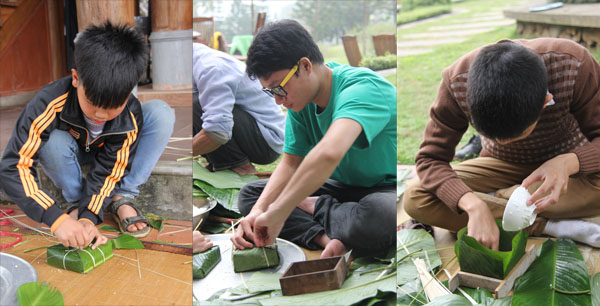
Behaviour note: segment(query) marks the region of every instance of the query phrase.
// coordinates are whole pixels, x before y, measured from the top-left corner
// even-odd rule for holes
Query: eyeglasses
[[[282,97],[286,97],[287,96],[287,92],[283,88],[291,78],[298,68],[298,64],[295,64],[288,73],[283,80],[278,86],[271,88],[263,88],[262,90],[266,93],[272,97],[275,95]]]

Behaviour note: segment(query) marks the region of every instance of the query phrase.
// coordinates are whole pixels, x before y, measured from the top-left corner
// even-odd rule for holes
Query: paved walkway
[[[448,20],[446,24],[427,27],[423,32],[402,35],[402,30],[416,26],[446,19],[449,17],[468,12],[468,9],[453,9],[451,13],[408,24],[402,25],[398,27],[398,57],[421,54],[432,52],[437,46],[449,44],[457,44],[467,40],[474,35],[492,31],[501,26],[511,25],[516,22],[512,19],[508,19],[504,17],[502,11],[506,7],[491,7],[489,12],[484,12],[475,14],[468,18],[464,18]]]

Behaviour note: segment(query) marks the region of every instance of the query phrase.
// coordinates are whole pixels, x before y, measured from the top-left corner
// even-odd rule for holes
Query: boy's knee
[[[381,238],[386,237],[390,235],[394,235],[396,226],[396,214],[395,193],[375,193],[362,198],[359,205],[356,209],[358,210],[355,218],[351,220],[352,224],[349,228],[350,232],[348,237],[362,237],[362,240],[375,242]]]
[[[161,125],[161,129],[172,129],[174,125],[175,121],[175,116],[174,111],[165,101],[159,100],[152,100],[142,104],[142,109],[144,114],[149,118],[151,118],[150,121],[156,121]]]
[[[409,181],[403,195],[402,204],[403,208],[409,216],[418,220],[421,219],[423,205],[422,201],[419,201],[423,192],[426,192],[421,186],[420,180],[415,178],[415,179]]]
[[[238,208],[244,216],[249,214],[252,208],[256,202],[261,193],[264,188],[265,183],[263,183],[264,180],[260,180],[258,181],[252,182],[245,185],[241,188],[238,197]]]
[[[75,152],[77,145],[75,140],[69,132],[61,130],[56,129],[51,132],[48,139],[44,145],[40,150],[40,158],[48,160],[53,159],[53,156],[57,156],[61,158],[65,156],[70,156],[69,154],[64,152]]]

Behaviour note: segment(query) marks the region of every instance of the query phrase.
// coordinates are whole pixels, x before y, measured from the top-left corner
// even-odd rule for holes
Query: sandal
[[[148,236],[151,230],[150,225],[147,219],[138,208],[133,205],[133,199],[125,197],[113,202],[109,207],[110,212],[114,220],[119,226],[121,233],[127,234],[137,238],[142,238]],[[132,207],[136,212],[138,216],[129,217],[125,218],[121,221],[117,213],[118,209],[123,205],[127,205]],[[146,228],[132,232],[128,231],[127,227],[131,225],[139,222],[143,222],[147,224]]]

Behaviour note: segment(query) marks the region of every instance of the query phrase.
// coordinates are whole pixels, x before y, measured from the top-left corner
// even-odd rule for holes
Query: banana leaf
[[[503,298],[498,299],[494,299],[494,298],[490,291],[481,288],[477,289],[470,288],[461,286],[460,288],[475,300],[479,305],[492,306],[510,306],[511,304],[512,296],[507,296]],[[457,289],[454,294],[463,296]]]
[[[590,279],[591,292],[592,306],[600,306],[600,273],[595,273],[597,274],[592,275]]]
[[[16,293],[18,302],[20,306],[55,305],[64,305],[64,300],[62,294],[55,287],[51,287],[50,284],[45,282],[41,283],[33,282],[25,283],[19,286]]]
[[[239,218],[242,216],[237,206],[237,202],[239,191],[238,189],[222,189],[216,188],[205,182],[198,180],[194,180],[194,186],[199,188],[219,203],[210,213],[225,217]]]
[[[120,231],[119,229],[113,226],[109,225],[103,225],[97,228],[99,229],[97,230],[110,231],[119,233]]]
[[[217,234],[222,233],[226,231],[231,228],[231,225],[225,224],[227,223],[214,222],[210,222],[210,221],[203,224],[200,230],[203,232],[213,234]]]
[[[427,299],[420,280],[418,279],[408,282],[403,285],[398,287],[397,292],[397,298],[396,305],[422,305],[427,303]]]
[[[197,254],[193,255],[193,279],[201,279],[205,277],[221,260],[220,248],[217,244],[209,249]]]
[[[205,198],[209,196],[198,187],[194,186],[193,191],[193,197],[196,198]]]
[[[52,266],[71,271],[81,273],[86,273],[110,259],[113,255],[112,243],[107,243],[93,250],[89,247],[84,249],[66,248],[61,243],[47,248],[47,263]]]
[[[256,175],[240,175],[232,171],[228,170],[219,171],[215,172],[211,172],[197,162],[193,162],[193,179],[202,181],[207,183],[216,188],[221,189],[226,189],[233,188],[240,189],[245,185],[251,182],[255,181],[259,179]]]
[[[281,277],[282,273],[267,273],[258,271],[252,274],[253,275],[242,284],[234,288],[232,288],[240,294],[244,294],[264,292],[277,290],[281,290],[279,278]]]
[[[271,245],[273,246],[257,247],[249,249],[239,250],[234,250],[232,253],[232,260],[235,273],[255,270],[262,269],[279,265],[280,260],[276,245]]]
[[[160,233],[164,228],[163,220],[167,220],[161,217],[151,213],[147,213],[143,215],[147,218],[149,226],[155,229]]]
[[[441,258],[436,250],[434,239],[428,232],[424,230],[404,229],[397,231],[397,247],[396,260],[398,261],[397,266],[397,281],[399,286],[418,278],[418,271],[410,258],[420,258],[424,259],[430,269],[434,269],[442,264]]]
[[[559,239],[555,242],[549,239],[543,243],[539,257],[534,261],[528,271],[516,280],[514,290],[512,305],[543,305],[547,306],[560,305],[577,305],[582,306],[591,305],[590,286],[590,281],[587,271],[587,267],[580,252],[574,242],[568,239]]]
[[[121,235],[114,239],[110,240],[113,249],[142,249],[145,247],[144,246],[141,241],[134,237],[130,235],[126,234],[121,234]]]
[[[454,294],[447,294],[449,295],[440,296],[436,298],[432,301],[425,305],[432,306],[472,306],[472,305],[465,297]]]
[[[483,246],[467,233],[467,227],[460,230],[457,235],[457,241],[455,245],[455,250],[461,270],[463,271],[491,277],[499,279],[503,279],[511,270],[524,254],[528,236],[525,231],[517,231],[511,232],[502,230],[500,218],[495,220],[500,232],[499,251],[493,251]]]

